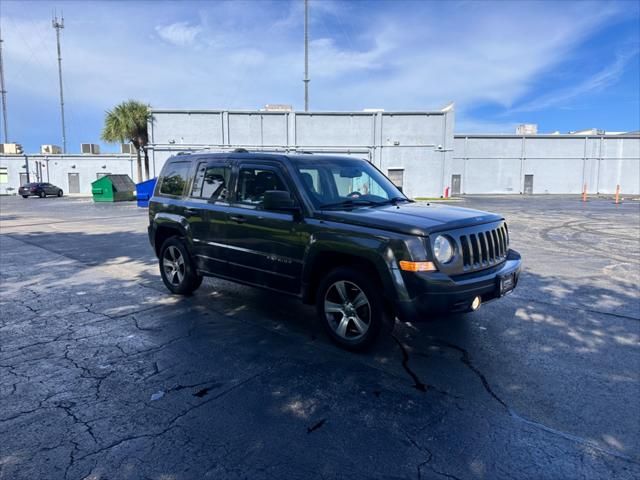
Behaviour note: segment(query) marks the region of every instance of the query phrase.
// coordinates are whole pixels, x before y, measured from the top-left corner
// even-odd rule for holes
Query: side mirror
[[[264,210],[290,212],[297,212],[300,210],[291,197],[289,192],[277,190],[269,190],[264,192],[263,205]]]

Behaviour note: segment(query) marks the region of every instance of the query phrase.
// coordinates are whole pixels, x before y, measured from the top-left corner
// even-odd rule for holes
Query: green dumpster
[[[135,191],[136,187],[130,176],[123,174],[108,174],[92,182],[92,193],[94,202],[111,202],[135,200]]]

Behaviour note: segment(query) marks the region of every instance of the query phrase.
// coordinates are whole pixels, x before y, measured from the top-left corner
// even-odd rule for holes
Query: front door
[[[263,208],[264,192],[270,190],[282,190],[291,192],[282,170],[276,165],[257,164],[239,164],[237,176],[237,185],[235,198],[228,210],[228,216],[226,246],[230,272],[233,277],[245,282],[292,293],[299,293],[305,244],[301,224],[291,213],[267,211]]]
[[[533,194],[533,175],[529,174],[530,175],[525,175],[524,180],[524,194]]]
[[[461,175],[459,174],[454,174],[453,176],[452,174],[451,189],[451,194],[452,196],[456,196],[460,195],[461,191]]]
[[[68,177],[69,193],[80,193],[80,188],[79,173],[68,173]]]

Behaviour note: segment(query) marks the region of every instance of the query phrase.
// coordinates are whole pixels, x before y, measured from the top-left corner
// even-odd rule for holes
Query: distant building
[[[263,111],[272,112],[292,112],[293,110],[292,106],[287,104],[266,104],[263,110]]]
[[[594,128],[591,128],[582,130],[574,131],[570,131],[569,134],[576,135],[604,135],[605,131],[600,129]]]
[[[41,145],[40,152],[42,154],[61,154],[62,150],[60,146],[49,144],[43,144],[45,145]]]
[[[516,130],[516,134],[519,135],[534,135],[538,133],[538,128],[537,124],[521,124],[517,126]]]

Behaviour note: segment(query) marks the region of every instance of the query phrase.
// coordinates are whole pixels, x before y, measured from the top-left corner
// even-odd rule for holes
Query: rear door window
[[[228,165],[217,163],[212,163],[202,162],[197,166],[191,194],[192,197],[207,199],[209,201],[226,201],[228,197],[228,190],[231,173],[231,169]]]
[[[172,162],[167,165],[162,179],[161,180],[160,192],[162,195],[177,196],[182,196],[187,182],[188,174],[191,163],[182,161],[184,162]]]

